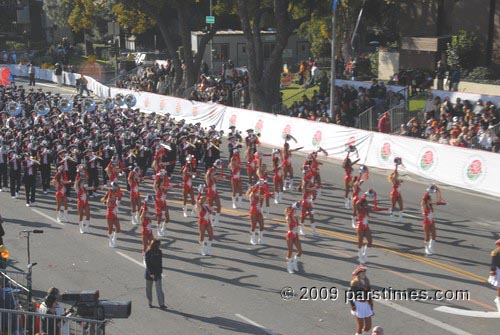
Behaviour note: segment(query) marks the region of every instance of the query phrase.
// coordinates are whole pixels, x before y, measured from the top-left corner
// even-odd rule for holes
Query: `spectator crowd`
[[[499,109],[495,107],[493,103],[489,101],[484,102],[480,100],[474,103],[458,98],[453,104],[448,97],[443,100],[439,97],[435,97],[430,111],[425,112],[422,120],[418,117],[414,117],[405,124],[401,125],[400,135],[426,139],[431,141],[460,147],[479,148],[495,152],[500,152],[500,134],[498,125],[499,121]]]

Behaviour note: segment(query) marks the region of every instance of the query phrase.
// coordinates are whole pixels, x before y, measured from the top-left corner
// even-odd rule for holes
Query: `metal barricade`
[[[6,297],[12,295],[19,304],[28,309],[30,307],[31,293],[31,278],[29,272],[25,272],[9,270],[3,270],[3,268],[0,272],[0,282],[2,293],[2,301],[6,301]]]
[[[246,108],[245,99],[245,90],[249,89],[248,88],[248,84],[247,86],[242,87],[232,92],[232,105],[233,107],[242,108],[242,109]]]
[[[17,335],[35,335],[39,333],[47,334],[62,335],[104,335],[105,331],[106,321],[92,320],[74,317],[45,314],[0,308],[0,334]]]
[[[402,124],[406,124],[408,121],[412,116],[416,116],[416,113],[413,113],[408,110],[406,102],[403,102],[398,105],[388,110],[387,113],[389,114],[391,125],[391,132],[395,132],[399,130],[401,125]]]
[[[376,106],[372,106],[363,112],[359,114],[358,119],[358,123],[357,128],[365,130],[374,130],[377,119]]]

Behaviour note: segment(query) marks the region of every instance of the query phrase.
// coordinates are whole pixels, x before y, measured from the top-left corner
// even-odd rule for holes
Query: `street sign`
[[[214,24],[215,22],[215,16],[206,16],[206,23],[209,24]]]

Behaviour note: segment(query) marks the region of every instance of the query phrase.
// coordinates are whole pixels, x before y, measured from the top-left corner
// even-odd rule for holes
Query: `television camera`
[[[74,314],[80,317],[95,320],[99,320],[123,318],[128,318],[131,313],[131,301],[121,301],[99,300],[99,290],[92,290],[88,291],[68,291],[62,294],[61,298],[62,302],[74,305],[70,308]]]

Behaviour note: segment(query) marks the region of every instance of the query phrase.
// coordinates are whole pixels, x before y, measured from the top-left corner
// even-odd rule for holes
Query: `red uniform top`
[[[213,167],[212,166],[209,170],[210,172],[207,185],[208,189],[207,193],[207,197],[213,197],[217,196],[217,194],[216,181],[214,176],[215,172],[215,168]]]
[[[393,184],[391,193],[391,197],[398,197],[400,194],[400,186],[401,182],[398,180],[396,180]]]
[[[283,159],[283,165],[286,166],[290,166],[291,164],[290,160],[291,160],[292,153],[288,150],[284,150]]]
[[[183,175],[183,188],[186,190],[191,190],[192,188],[192,184],[193,176],[191,172],[190,173],[190,168],[188,163],[187,162],[184,168],[185,169]]]
[[[153,233],[153,231],[151,223],[151,218],[148,217],[144,217],[142,224],[142,235],[152,235]]]
[[[135,172],[131,171],[129,176],[130,180],[130,184],[129,182],[130,188],[130,197],[133,198],[140,198],[139,186],[139,182],[135,180]]]
[[[121,197],[121,192],[119,189],[116,194],[115,193],[114,195],[112,190],[111,193],[107,202],[107,211],[106,218],[109,219],[117,219],[117,213],[118,209],[117,202]]]
[[[110,182],[116,182],[118,178],[118,173],[116,172],[116,168],[113,163],[114,162],[110,161],[107,167],[108,171],[107,173],[108,173],[109,178]]]
[[[361,208],[358,210],[357,217],[357,223],[356,228],[362,230],[367,230],[369,229],[368,224],[368,220],[369,216],[368,212],[365,208]]]
[[[430,225],[434,224],[433,213],[433,207],[432,203],[429,202],[424,204],[424,213],[423,211],[424,217],[423,223],[424,225],[428,224]],[[424,196],[425,198],[425,195]]]
[[[291,211],[291,213],[289,215],[289,219],[290,219],[288,223],[289,227],[289,229],[286,236],[288,237],[286,238],[294,238],[292,239],[298,238],[298,229],[299,223],[297,219],[293,214],[293,211]]]
[[[240,156],[234,156],[234,154],[232,158],[231,178],[234,180],[239,180],[241,176],[240,177],[241,163],[239,157]],[[237,161],[235,162],[237,163],[233,163],[233,160]]]
[[[353,170],[351,166],[347,166],[343,169],[345,169],[346,176],[345,174],[344,180],[351,180],[351,175]]]
[[[166,200],[167,192],[162,190],[162,188],[160,188],[156,194],[155,198],[156,202],[156,210],[159,211],[164,210],[162,209],[166,208]]]
[[[79,206],[87,206],[88,204],[88,198],[86,189],[85,188],[79,188],[77,194],[77,199],[78,197],[77,204]]]
[[[250,215],[259,214],[261,213],[260,204],[260,200],[261,200],[259,196],[254,195],[251,200],[250,203]]]
[[[211,211],[209,207],[206,205],[202,205],[200,210],[198,219],[198,223],[202,225],[206,225],[210,224],[210,215]]]

